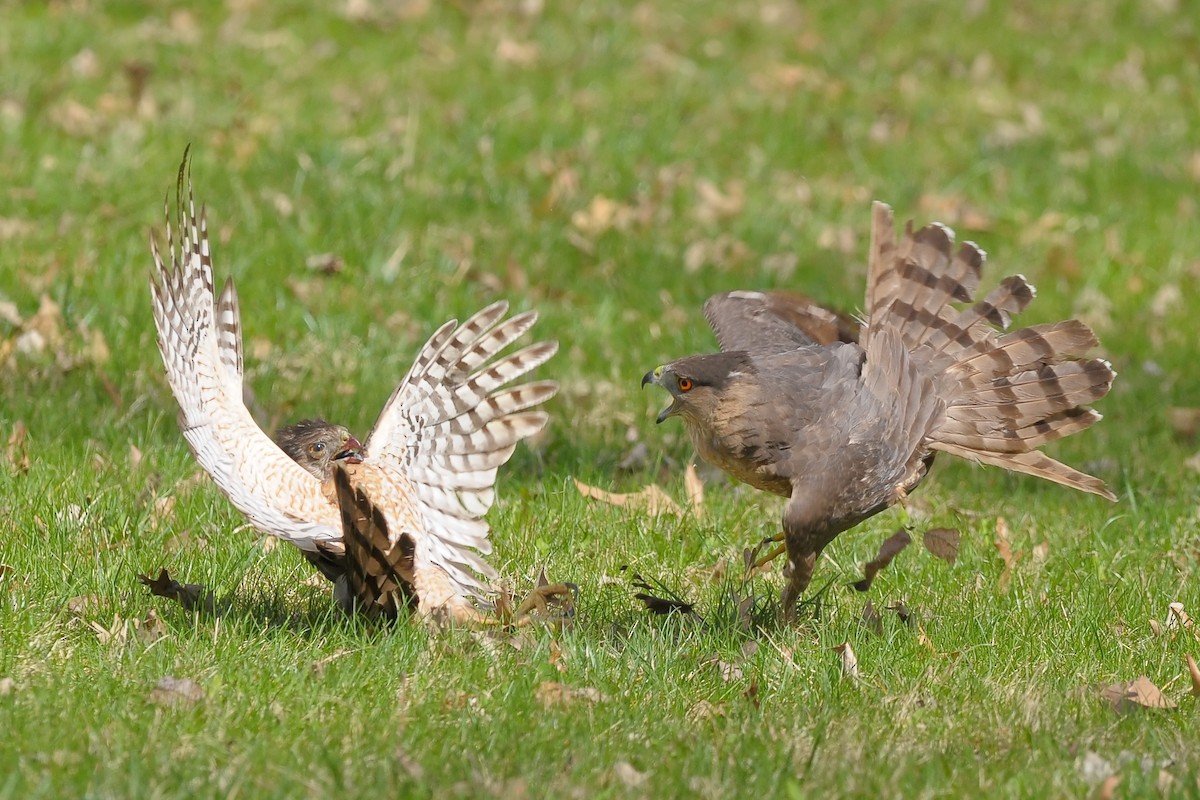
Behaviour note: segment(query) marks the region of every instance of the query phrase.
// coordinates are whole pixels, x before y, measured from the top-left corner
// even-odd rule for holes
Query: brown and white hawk
[[[663,386],[673,398],[657,419],[680,416],[700,457],[756,488],[789,498],[782,523],[789,578],[782,598],[785,615],[793,615],[798,596],[808,587],[817,557],[838,534],[900,501],[922,481],[937,450],[1116,500],[1102,481],[1044,455],[1040,447],[1086,429],[1102,418],[1086,405],[1107,395],[1115,375],[1107,361],[1086,356],[1098,343],[1091,329],[1076,319],[1006,332],[1012,317],[1032,301],[1035,289],[1020,275],[1007,277],[980,301],[975,301],[986,254],[970,241],[955,249],[952,231],[936,222],[914,232],[911,222],[897,245],[890,207],[875,203],[864,324],[860,330],[824,310],[771,293],[732,292],[711,297],[704,310],[723,352],[682,358],[647,373],[641,383]]]
[[[205,213],[195,209],[186,154],[176,184],[179,243],[175,242],[168,208],[166,226],[170,266],[165,263],[152,234],[150,242],[155,264],[150,280],[157,340],[172,390],[179,404],[181,429],[197,460],[223,492],[257,529],[295,544],[335,585],[335,595],[343,608],[390,616],[408,604],[427,617],[465,621],[478,618],[477,600],[486,599],[495,571],[483,557],[490,553],[489,527],[483,518],[493,504],[496,470],[510,458],[518,442],[540,431],[548,420],[545,412],[533,409],[556,394],[557,385],[547,380],[507,386],[548,360],[558,350],[555,342],[541,342],[502,357],[498,354],[529,330],[537,318],[533,311],[506,318],[507,302],[494,303],[461,324],[449,320],[430,337],[384,407],[364,447],[344,429],[319,420],[305,421],[280,433],[293,458],[260,429],[243,402],[243,361],[238,298],[231,278],[216,295]]]

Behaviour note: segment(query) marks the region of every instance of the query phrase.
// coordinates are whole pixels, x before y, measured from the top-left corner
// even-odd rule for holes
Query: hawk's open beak
[[[351,435],[347,439],[343,445],[343,449],[338,452],[334,455],[333,460],[351,464],[362,463],[363,459],[363,447],[357,438]]]
[[[641,385],[643,388],[648,384],[652,384],[662,386],[661,379],[664,367],[660,366],[649,372],[642,378]],[[659,424],[674,414],[675,408],[674,396],[672,402],[669,406],[661,411],[656,418],[656,424]]]

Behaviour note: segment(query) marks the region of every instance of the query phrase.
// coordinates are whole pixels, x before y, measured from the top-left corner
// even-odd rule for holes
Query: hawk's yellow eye
[[[678,387],[680,391],[685,392],[689,391],[693,387],[693,383],[691,379],[682,377],[678,381]]]
[[[325,444],[322,442],[316,442],[309,447],[309,453],[315,456],[321,454],[325,449]]]

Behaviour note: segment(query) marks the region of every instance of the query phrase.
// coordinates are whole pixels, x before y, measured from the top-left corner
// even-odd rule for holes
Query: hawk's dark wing
[[[711,296],[705,304],[704,313],[717,338],[721,351],[747,350],[775,352],[813,344],[830,344],[834,342],[858,342],[860,323],[849,316],[826,308],[802,294],[783,291],[734,291]]]

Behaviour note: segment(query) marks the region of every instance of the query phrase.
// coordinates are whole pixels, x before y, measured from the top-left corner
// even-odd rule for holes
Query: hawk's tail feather
[[[1102,417],[1086,405],[1107,395],[1115,375],[1108,361],[1085,357],[1099,343],[1089,326],[1077,320],[1037,325],[1004,333],[1012,318],[1035,298],[1035,289],[1020,275],[1008,277],[981,301],[973,300],[987,255],[970,241],[955,249],[953,232],[936,223],[914,232],[910,222],[900,243],[888,245],[894,229],[890,208],[876,204],[869,276],[867,341],[884,331],[896,331],[923,373],[937,385],[946,412],[925,436],[930,447],[1115,499],[1101,481],[1062,464],[1037,451],[1039,447],[1090,427]]]
[[[352,485],[344,467],[336,466],[334,480],[343,529],[345,576],[348,598],[358,611],[368,616],[396,617],[400,608],[411,605],[415,600],[413,581],[414,542],[408,535],[401,535],[395,543],[390,540],[385,516],[381,509],[374,505],[361,489]]]

